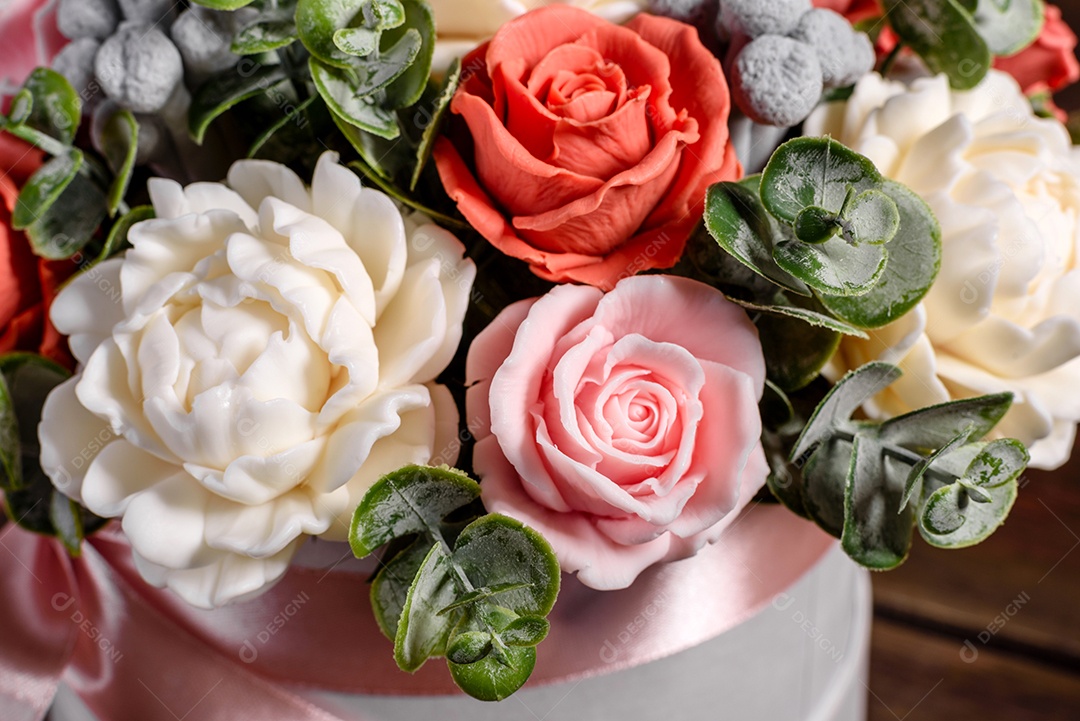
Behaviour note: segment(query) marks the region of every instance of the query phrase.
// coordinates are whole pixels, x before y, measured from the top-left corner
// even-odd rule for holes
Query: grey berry
[[[750,42],[741,49],[732,64],[732,87],[733,97],[741,110],[751,119],[760,123],[785,127],[793,126],[806,118],[819,101],[823,90],[822,71],[815,51],[807,45],[787,37],[772,35],[764,35]]]
[[[792,31],[803,14],[811,9],[811,0],[722,0],[718,22],[718,31],[721,37],[731,37],[742,35],[754,38],[769,34],[776,35],[786,35]]]
[[[89,89],[94,76],[94,61],[100,46],[100,41],[90,37],[85,37],[73,41],[65,46],[54,58],[52,62],[52,68],[65,77],[74,89],[84,100],[88,100],[92,94]]]
[[[851,85],[873,68],[875,56],[871,40],[863,33],[856,31],[844,17],[829,9],[813,9],[803,15],[790,37],[806,44],[813,48],[821,65],[824,87],[829,89]]]
[[[172,19],[174,9],[181,4],[173,0],[118,0],[124,19],[154,26],[159,25],[167,28]]]
[[[200,7],[193,7],[181,13],[172,26],[170,32],[173,41],[183,58],[187,72],[196,76],[206,76],[233,66],[238,59],[230,50],[232,40],[231,17],[232,13],[221,13],[210,11]]]
[[[102,40],[112,34],[120,20],[120,12],[115,0],[59,0],[56,11],[56,23],[61,34],[71,40],[90,38]]]
[[[648,12],[652,14],[670,18],[692,24],[703,18],[711,10],[715,12],[715,3],[710,0],[649,0],[647,7]]]
[[[110,98],[135,112],[152,113],[162,109],[183,77],[183,64],[179,51],[161,30],[146,25],[126,23],[102,44],[95,61],[95,73],[102,87]]]

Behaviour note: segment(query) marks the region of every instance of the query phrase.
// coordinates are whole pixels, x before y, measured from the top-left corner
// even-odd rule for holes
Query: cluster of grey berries
[[[54,58],[53,68],[66,77],[83,99],[85,109],[97,121],[119,108],[131,110],[140,122],[139,163],[144,162],[153,156],[169,126],[187,112],[191,91],[211,75],[233,66],[239,60],[230,50],[233,35],[248,18],[244,13],[215,11],[196,5],[187,7],[173,0],[58,0],[57,22],[60,33],[72,41]]]
[[[758,123],[783,127],[793,126],[805,119],[817,104],[825,91],[850,85],[874,68],[875,60],[874,48],[868,36],[854,29],[844,17],[831,10],[813,8],[809,0],[718,0],[652,0],[651,9],[655,12],[703,26],[703,20],[709,22],[719,41],[728,45],[723,59],[731,82],[733,99],[746,116]]]

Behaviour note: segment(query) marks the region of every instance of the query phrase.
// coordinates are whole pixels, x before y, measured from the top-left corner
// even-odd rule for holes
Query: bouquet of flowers
[[[1051,93],[1080,78],[1073,34],[1043,0],[608,0],[471,4],[448,0],[9,0],[0,4],[0,35],[13,50],[1,63],[0,165],[0,484],[9,521],[2,537],[33,551],[10,554],[36,578],[42,568],[82,590],[97,573],[116,574],[187,622],[253,603],[286,576],[302,545],[346,540],[356,558],[375,557],[369,585],[342,586],[341,614],[366,614],[393,643],[393,661],[406,672],[442,657],[455,684],[476,699],[502,700],[526,683],[543,648],[561,585],[611,591],[722,541],[749,508],[772,503],[824,530],[860,565],[880,571],[902,564],[916,535],[938,548],[962,548],[985,540],[1007,517],[1025,467],[1054,468],[1069,458],[1080,413],[1080,186],[1080,156]],[[98,587],[91,608],[128,608]],[[46,709],[56,679],[28,706]]]

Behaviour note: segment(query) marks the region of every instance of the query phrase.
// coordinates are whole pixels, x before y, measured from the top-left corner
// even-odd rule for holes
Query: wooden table
[[[1080,720],[1080,445],[1069,464],[1054,472],[1029,471],[1024,478],[1019,498],[1004,527],[978,547],[956,551],[935,550],[917,538],[911,557],[899,570],[874,576],[875,611],[868,701],[870,721]]]

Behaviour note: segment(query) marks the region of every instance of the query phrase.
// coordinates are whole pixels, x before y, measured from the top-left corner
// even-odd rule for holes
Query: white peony
[[[56,486],[102,516],[120,517],[141,574],[152,584],[168,587],[196,606],[210,607],[259,594],[283,574],[293,553],[308,535],[344,540],[355,505],[379,475],[409,463],[426,463],[456,437],[457,411],[447,389],[432,382],[456,352],[475,268],[454,236],[432,224],[421,225],[402,215],[387,195],[362,187],[357,177],[327,152],[319,160],[310,190],[286,167],[265,161],[239,161],[229,171],[227,184],[197,183],[184,188],[170,180],[152,179],[149,187],[157,217],[131,228],[131,250],[80,275],[56,298],[51,314],[83,368],[48,396],[39,428],[42,465]]]
[[[437,35],[433,67],[441,71],[450,65],[453,59],[461,57],[491,37],[503,25],[518,16],[543,6],[564,2],[592,12],[612,22],[622,23],[634,15],[645,10],[647,6],[646,0],[430,0],[435,17]]]
[[[1080,155],[1060,122],[1036,117],[1016,82],[1009,75],[993,70],[976,89],[966,92],[951,92],[944,76],[915,80],[910,87],[870,74],[859,81],[849,101],[821,107],[806,122],[807,135],[829,135],[869,157],[884,174],[909,186],[929,203],[941,224],[943,253],[940,275],[924,301],[908,315],[862,340],[845,338],[829,369],[832,378],[875,358],[900,364],[906,375],[866,406],[871,416],[886,417],[947,400],[1003,391],[1015,393],[1014,405],[997,431],[1032,445],[1033,467],[1055,468],[1069,458],[1080,410]]]

